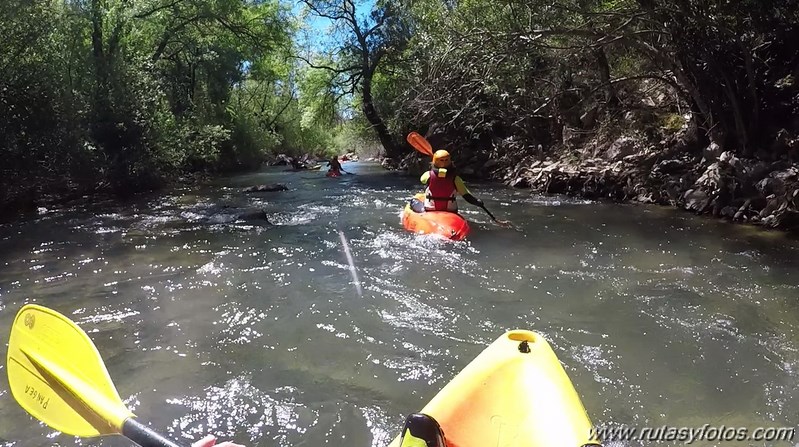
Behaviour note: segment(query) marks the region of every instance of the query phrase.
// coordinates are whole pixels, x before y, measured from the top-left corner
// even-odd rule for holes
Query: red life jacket
[[[456,201],[456,192],[455,179],[456,175],[453,170],[433,168],[430,172],[427,187],[425,194],[428,203],[432,203],[435,211],[446,211],[450,209],[450,201]],[[443,177],[438,174],[445,174]]]

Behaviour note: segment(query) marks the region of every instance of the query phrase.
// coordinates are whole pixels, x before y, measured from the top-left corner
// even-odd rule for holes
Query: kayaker
[[[227,441],[220,444],[216,444],[216,436],[209,434],[200,440],[192,444],[192,447],[245,447],[242,445]]]
[[[421,183],[427,186],[425,192],[424,211],[448,211],[457,213],[458,209],[456,198],[456,194],[460,195],[469,203],[476,206],[483,207],[483,202],[472,195],[466,187],[462,179],[454,170],[449,152],[445,150],[438,150],[433,154],[432,169],[421,175]],[[420,208],[419,204],[413,203],[416,199],[412,199],[411,207],[416,211]]]
[[[333,172],[337,174],[340,174],[343,170],[337,156],[334,156],[328,161],[329,165],[329,172]]]

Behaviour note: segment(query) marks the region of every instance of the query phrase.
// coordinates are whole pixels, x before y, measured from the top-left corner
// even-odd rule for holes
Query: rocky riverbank
[[[797,232],[799,228],[799,138],[782,131],[771,149],[749,158],[741,158],[712,144],[703,148],[683,131],[653,144],[641,138],[622,136],[603,144],[591,140],[579,146],[564,144],[545,150],[540,147],[493,151],[499,157],[490,158],[485,154],[457,154],[456,161],[462,176],[497,180],[514,187],[531,189],[544,193],[558,193],[598,200],[606,199],[621,202],[636,202],[678,207],[697,214],[703,214],[738,222]],[[426,169],[428,161],[412,154],[400,163],[400,167],[414,172]],[[512,141],[499,141],[494,144],[495,148],[504,146],[513,147]]]

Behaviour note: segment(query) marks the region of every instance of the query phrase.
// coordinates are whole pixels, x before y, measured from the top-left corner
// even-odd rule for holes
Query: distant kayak
[[[470,228],[468,223],[463,217],[456,213],[445,211],[426,211],[419,214],[411,209],[410,204],[407,204],[402,215],[402,223],[404,228],[409,231],[417,233],[432,234],[436,234],[452,240],[461,240],[467,237],[470,232]],[[425,200],[424,194],[418,194],[414,197],[421,201]]]
[[[600,441],[591,437],[592,425],[585,409],[573,385],[548,342],[539,333],[523,330],[514,330],[506,333],[491,344],[447,384],[420,412],[434,419],[442,430],[445,443],[442,447],[476,447],[499,446],[530,447],[566,447],[599,446]],[[406,435],[405,446],[424,445],[432,430],[424,426],[411,427]],[[401,434],[388,447],[401,447]]]
[[[332,170],[328,170],[326,176],[329,177],[337,177],[341,176],[341,172],[339,171]]]

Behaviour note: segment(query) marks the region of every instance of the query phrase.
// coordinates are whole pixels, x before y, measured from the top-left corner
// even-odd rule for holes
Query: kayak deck
[[[468,222],[461,216],[457,213],[445,211],[427,211],[420,213],[413,211],[408,203],[405,208],[402,215],[402,223],[404,228],[409,231],[417,233],[432,234],[439,235],[452,240],[462,240],[467,237],[470,232],[470,228]],[[425,198],[424,194],[416,194],[415,198],[423,202]]]
[[[579,397],[566,373],[547,341],[538,333],[522,330],[515,330],[502,335],[471,362],[442,389],[420,412],[436,419],[444,433],[447,447],[576,447],[600,445],[598,440],[591,438],[591,423]],[[388,447],[400,447],[400,436]]]

